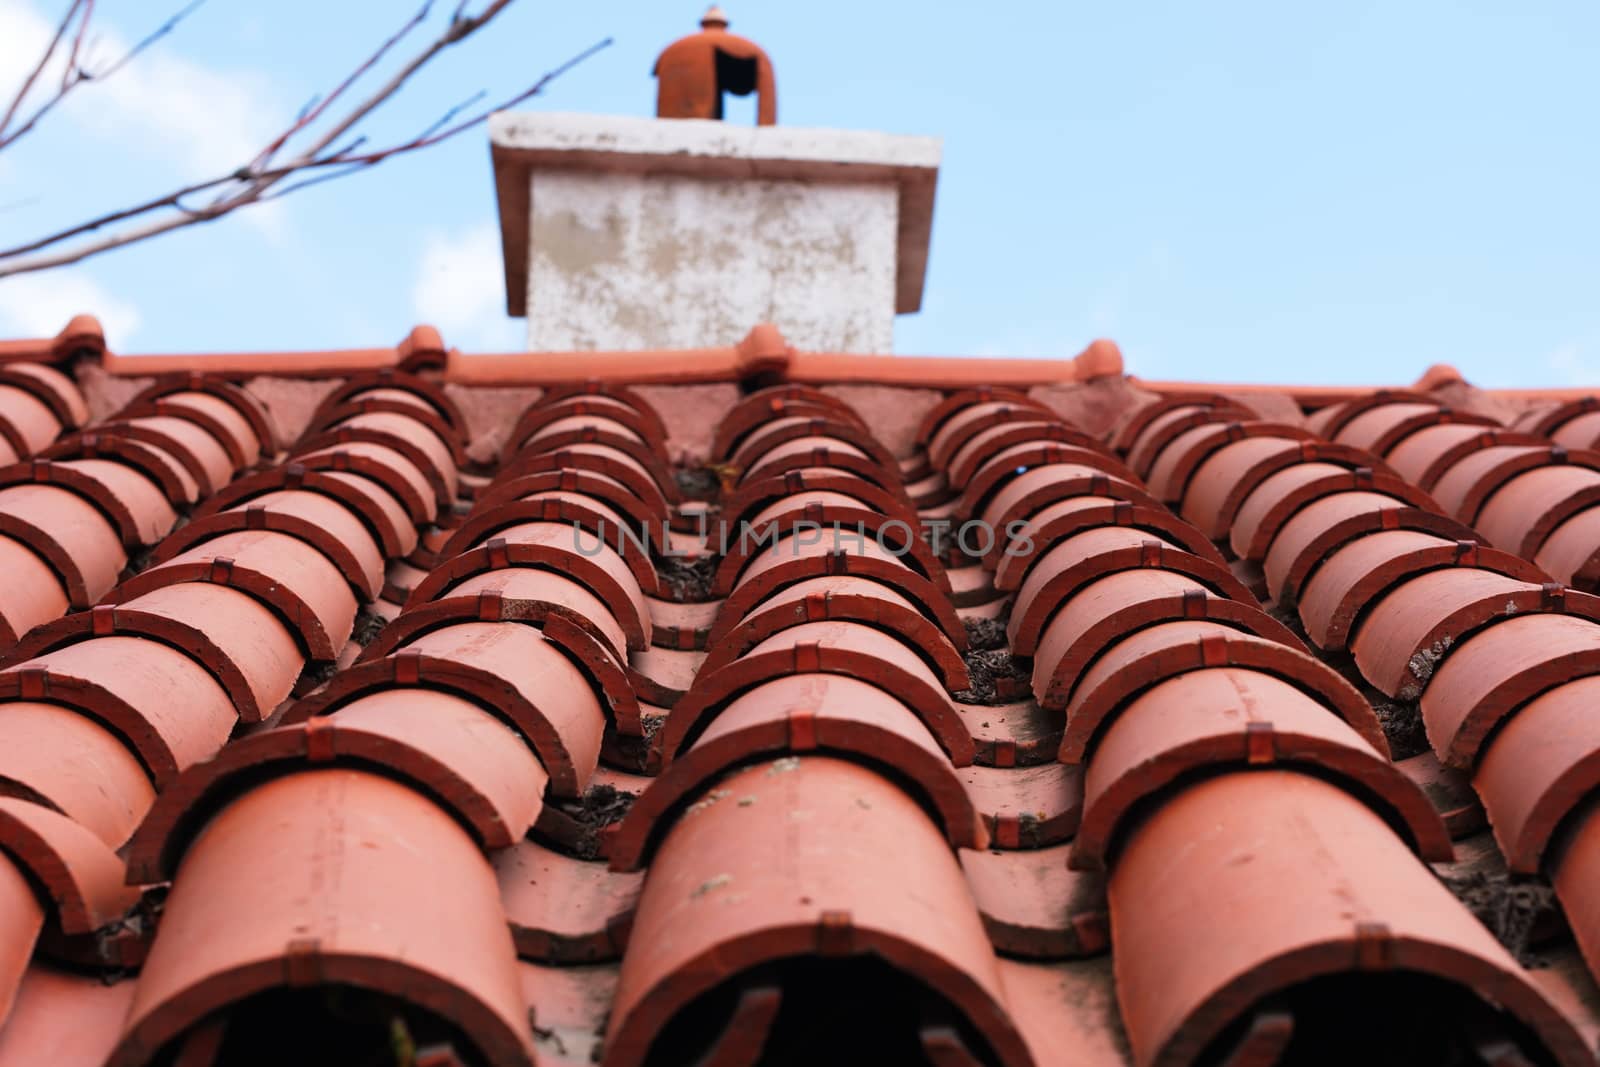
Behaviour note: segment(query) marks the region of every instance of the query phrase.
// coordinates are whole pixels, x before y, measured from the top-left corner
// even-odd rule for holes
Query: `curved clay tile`
[[[968,443],[981,434],[1004,426],[1022,423],[1038,423],[1043,415],[1048,419],[1055,418],[1040,411],[1040,405],[1033,403],[1019,405],[1004,401],[968,405],[942,422],[929,440],[926,447],[927,459],[934,469],[948,471],[955,457]]]
[[[843,420],[859,422],[860,417],[852,406],[837,397],[810,386],[795,384],[781,384],[756,391],[744,397],[725,414],[717,426],[709,455],[719,459],[728,459],[738,444],[749,432],[775,419],[797,415],[810,416],[829,416]]]
[[[72,644],[0,671],[0,697],[63,704],[89,715],[125,739],[159,786],[190,764],[209,758],[227,739],[238,716],[224,689],[198,664],[183,652],[157,642],[135,637],[108,636]]]
[[[1317,438],[1303,427],[1264,421],[1231,421],[1204,424],[1190,428],[1169,441],[1155,457],[1145,478],[1148,489],[1161,500],[1174,506],[1184,500],[1195,473],[1206,460],[1230,445],[1252,439],[1293,440],[1310,444]]]
[[[151,554],[150,565],[157,565],[171,559],[207,539],[228,532],[247,530],[273,530],[299,539],[323,554],[349,582],[353,593],[363,600],[376,599],[382,587],[384,559],[379,545],[355,513],[343,503],[321,493],[288,489],[262,493],[235,507],[195,518],[163,541]]]
[[[511,566],[474,574],[444,589],[432,602],[411,607],[402,617],[428,612],[432,606],[470,600],[476,605],[478,618],[538,620],[552,610],[571,614],[575,621],[580,620],[619,660],[627,655],[627,638],[609,606],[583,583],[551,570]],[[390,626],[368,649],[384,644]],[[440,613],[454,616],[455,609],[440,608]]]
[[[1283,526],[1306,505],[1328,496],[1349,492],[1377,492],[1425,510],[1437,510],[1437,505],[1421,491],[1391,475],[1377,474],[1367,468],[1345,469],[1330,463],[1314,462],[1293,465],[1271,475],[1246,497],[1239,509],[1229,534],[1230,545],[1242,559],[1262,560]]]
[[[179,871],[179,861],[211,816],[254,782],[293,773],[311,766],[336,765],[360,768],[394,777],[445,807],[488,850],[508,847],[525,836],[541,809],[547,777],[541,764],[510,728],[472,702],[445,692],[403,687],[374,692],[342,706],[335,714],[254,734],[226,745],[214,760],[195,766],[162,792],[127,849],[128,877],[139,884],[170,881]]]
[[[195,373],[171,375],[158,380],[135,396],[131,404],[164,399],[193,402],[193,410],[217,411],[209,401],[219,400],[227,404],[244,423],[255,440],[253,450],[256,456],[247,463],[274,456],[279,451],[271,417],[261,403],[244,388],[216,375]],[[253,447],[240,440],[240,446],[246,456],[250,455]],[[236,422],[218,414],[218,418],[234,426]]]
[[[503,469],[516,472],[528,458],[579,446],[602,448],[613,454],[625,457],[647,473],[652,482],[659,486],[668,499],[677,499],[680,492],[663,455],[655,451],[638,435],[621,425],[602,419],[587,420],[579,419],[562,420],[549,425],[526,440],[515,454],[506,456]]]
[[[1475,523],[1487,499],[1518,474],[1541,467],[1567,464],[1600,470],[1600,452],[1570,452],[1561,446],[1540,445],[1498,446],[1481,449],[1457,462],[1438,482],[1434,494],[1435,498],[1450,513],[1470,524]]]
[[[602,419],[625,428],[659,455],[667,455],[667,444],[664,428],[630,405],[614,398],[595,396],[578,396],[550,403],[538,403],[526,409],[509,434],[503,456],[513,456],[527,440],[540,430],[554,423],[571,418],[590,420]]]
[[[854,622],[824,621],[804,624],[777,632],[725,668],[696,676],[693,687],[673,708],[656,739],[661,762],[667,764],[680,757],[741,692],[790,674],[840,674],[875,685],[914,711],[957,767],[973,762],[974,748],[971,734],[956,713],[938,679],[920,657],[897,638]]]
[[[1380,493],[1363,491],[1340,493],[1315,500],[1298,511],[1281,527],[1266,553],[1263,568],[1270,596],[1285,607],[1294,603],[1304,583],[1333,552],[1364,534],[1397,529],[1417,530],[1451,540],[1475,540],[1473,530],[1437,512],[1410,506],[1400,499]]]
[[[739,484],[756,479],[783,476],[793,471],[813,468],[838,470],[855,474],[895,494],[904,494],[905,488],[896,469],[887,469],[860,448],[826,437],[799,437],[776,445],[768,450],[751,466],[742,468],[730,465],[737,473]]]
[[[833,531],[843,530],[873,541],[891,555],[909,565],[947,594],[950,590],[950,579],[920,534],[918,523],[885,515],[844,494],[825,491],[804,491],[774,502],[750,519],[748,524],[732,532],[713,579],[711,591],[714,596],[725,596],[734,589],[752,557],[764,551],[784,553],[784,546],[796,546],[813,538],[825,548],[832,548],[839,539]]]
[[[200,497],[197,483],[176,457],[162,448],[114,431],[103,433],[96,430],[80,432],[69,436],[39,454],[40,459],[65,460],[85,458],[113,459],[135,468],[159,485],[171,505],[182,510],[195,503]]]
[[[962,850],[959,858],[988,935],[997,950],[1017,959],[1068,959],[1099,955],[1109,948],[1109,924],[1103,878],[1098,872],[1070,870],[1065,859],[1069,846],[1057,846],[1016,851]]]
[[[1408,436],[1390,451],[1387,458],[1391,466],[1408,481],[1430,492],[1444,475],[1463,459],[1485,449],[1500,446],[1546,445],[1544,440],[1531,434],[1496,428],[1487,429],[1471,423],[1442,423],[1427,427]]]
[[[1245,421],[1256,417],[1226,406],[1213,407],[1209,405],[1182,405],[1165,411],[1151,419],[1125,454],[1128,466],[1141,478],[1147,477],[1161,455],[1174,441],[1193,430],[1221,424]]]
[[[1391,405],[1422,405],[1436,409],[1442,407],[1435,398],[1426,393],[1402,389],[1380,389],[1358,398],[1322,408],[1310,415],[1307,420],[1308,426],[1323,437],[1338,440],[1344,427],[1365,412]]]
[[[1600,412],[1591,411],[1577,415],[1563,423],[1549,434],[1557,443],[1571,449],[1582,449],[1589,450],[1600,449]]]
[[[1343,649],[1353,628],[1377,598],[1414,575],[1437,568],[1454,568],[1506,575],[1516,584],[1543,583],[1548,577],[1536,567],[1511,554],[1478,545],[1475,541],[1451,541],[1418,530],[1383,530],[1351,541],[1328,556],[1300,591],[1298,611],[1310,639],[1320,648],[1330,651]]]
[[[1489,826],[1481,801],[1468,776],[1459,771],[1442,766],[1430,748],[1414,756],[1397,761],[1396,766],[1423,790],[1440,814],[1453,840],[1459,841],[1480,833]]]
[[[540,400],[540,404],[553,404],[577,396],[598,397],[608,397],[621,401],[638,411],[654,425],[656,431],[663,437],[667,436],[664,422],[658,412],[635,388],[615,383],[590,380],[576,384],[551,386],[546,388]]]
[[[1600,676],[1588,676],[1557,687],[1524,705],[1489,741],[1472,779],[1482,799],[1501,851],[1512,872],[1538,874],[1557,829],[1600,784],[1600,717],[1593,714],[1600,696]]]
[[[870,537],[863,537],[859,546],[851,537],[842,537],[840,549],[831,544],[831,530],[820,542],[794,535],[779,539],[775,546],[763,549],[742,571],[738,584],[723,601],[707,639],[713,646],[762,603],[779,591],[804,580],[826,576],[853,576],[867,578],[888,586],[916,605],[927,617],[936,622],[958,649],[966,648],[966,630],[945,592]]]
[[[1551,611],[1600,621],[1600,598],[1569,590],[1555,583],[1535,585],[1481,569],[1464,567],[1433,571],[1410,579],[1372,606],[1353,645],[1357,665],[1368,680],[1383,692],[1402,700],[1415,700],[1424,690],[1432,674],[1454,647],[1483,627],[1508,616]]]
[[[321,450],[345,448],[359,444],[376,446],[402,456],[426,483],[436,508],[447,508],[454,499],[458,482],[456,463],[448,445],[432,430],[406,415],[389,412],[374,412],[356,415],[322,432],[302,439],[295,447],[295,456],[303,462],[306,454],[315,454]]]
[[[417,465],[393,448],[367,440],[358,440],[294,454],[293,463],[307,470],[327,470],[359,474],[371,479],[388,491],[401,503],[413,524],[420,525],[431,523],[437,518],[439,503],[432,486]]]
[[[93,504],[70,489],[46,484],[22,484],[0,489],[0,532],[27,545],[50,564],[63,584],[71,605],[79,609],[88,607],[112,588],[128,560],[117,531]]]
[[[39,460],[0,470],[0,486],[28,483],[53,484],[72,490],[95,505],[115,526],[125,546],[153,544],[165,536],[176,522],[177,514],[159,486],[135,467],[114,460],[98,459],[79,459],[62,461]]]
[[[617,960],[622,955],[644,874],[612,871],[602,862],[575,858],[528,839],[495,853],[493,861],[504,907],[519,957],[548,963],[575,964]],[[534,997],[532,1001],[541,1017],[551,1006]]]
[[[1032,408],[1042,415],[1053,417],[1055,413],[1041,402],[1032,399],[1022,390],[1004,387],[978,386],[949,392],[939,403],[927,411],[920,421],[915,438],[917,444],[926,447],[937,429],[956,413],[974,405],[998,402]]]
[[[53,442],[63,429],[63,424],[46,403],[28,391],[0,381],[0,439],[4,440],[19,459],[31,455]]]
[[[903,468],[900,486],[907,500],[914,506],[922,510],[941,509],[947,511],[951,508],[956,491],[950,486],[944,474],[939,472],[921,473]]]
[[[580,494],[593,499],[626,516],[651,543],[659,541],[659,533],[668,523],[670,515],[638,495],[624,483],[608,475],[595,471],[576,469],[563,469],[536,472],[512,478],[501,478],[488,483],[474,498],[474,513],[538,494],[555,492]]]
[[[970,683],[966,663],[950,638],[907,599],[888,586],[866,578],[842,575],[807,579],[773,593],[712,644],[699,670],[705,673],[723,667],[781,629],[828,619],[860,622],[891,632],[919,652],[940,676],[947,690],[954,692],[966,689]]]
[[[862,503],[889,518],[901,520],[915,527],[918,522],[918,514],[905,499],[854,473],[826,468],[797,468],[780,475],[746,481],[721,501],[717,522],[711,526],[709,536],[716,537],[719,544],[731,544],[738,536],[742,523],[749,522],[754,514],[794,495],[817,492],[844,495]]]
[[[464,622],[532,623],[575,662],[611,709],[610,720],[621,735],[639,738],[643,733],[641,708],[616,645],[611,645],[611,638],[587,616],[562,603],[545,600],[519,600],[503,597],[498,590],[485,590],[477,595],[449,596],[407,611],[389,623],[355,660],[359,664],[383,658],[421,634]],[[522,574],[542,578],[559,593],[575,592],[599,605],[587,591],[552,574],[519,568]],[[609,612],[600,607],[599,616],[608,617]]]
[[[1600,502],[1600,470],[1568,465],[1541,467],[1518,474],[1490,496],[1479,513],[1475,525],[1490,542],[1501,548],[1530,559],[1539,551],[1549,533],[1568,519]]]
[[[1303,464],[1329,464],[1353,470],[1366,469],[1381,477],[1393,474],[1382,461],[1369,453],[1334,443],[1267,436],[1242,438],[1215,450],[1200,463],[1189,480],[1179,509],[1181,515],[1211,537],[1221,539],[1228,535],[1244,504],[1258,486],[1277,472]]]
[[[234,471],[234,465],[221,441],[198,423],[175,415],[152,415],[126,418],[118,417],[97,427],[100,433],[125,437],[152,445],[176,459],[194,482],[201,497],[210,495],[228,483]]]
[[[1490,625],[1459,645],[1436,671],[1420,702],[1429,740],[1445,765],[1469,770],[1478,759],[1483,742],[1505,717],[1541,693],[1585,675],[1600,673],[1600,625],[1584,619],[1554,613],[1508,618]]]
[[[650,556],[651,542],[641,535],[635,525],[602,502],[578,493],[554,491],[486,508],[477,508],[468,520],[450,534],[438,550],[439,559],[450,559],[484,543],[495,535],[522,527],[526,523],[557,524],[570,530],[569,539],[579,552],[592,554],[595,543],[602,543],[620,556],[642,591],[650,595],[657,591],[657,574]],[[578,540],[580,529],[587,537]]]
[[[1009,1017],[994,955],[958,864],[936,827],[910,796],[864,767],[836,759],[804,755],[743,770],[720,783],[727,795],[683,816],[664,839],[642,891],[605,1039],[605,1067],[629,1067],[651,1061],[651,1046],[699,997],[761,965],[798,957],[850,957],[868,953],[937,994],[1002,1065],[1031,1064],[1032,1059]],[[908,872],[915,872],[918,891],[910,895],[894,890]],[[813,813],[804,823],[790,821],[796,809]]]
[[[752,469],[760,467],[763,458],[779,446],[799,442],[816,442],[839,443],[857,449],[893,478],[898,478],[898,462],[883,444],[857,420],[848,421],[835,417],[814,417],[792,416],[771,420],[756,428],[742,440],[729,461],[735,468]]]
[[[1557,580],[1585,591],[1600,592],[1600,506],[1583,510],[1554,528],[1540,547],[1535,557],[1535,562]]]
[[[0,1038],[4,1035],[6,1022],[24,975],[30,968],[30,961],[45,921],[45,911],[39,894],[19,865],[0,853]]]
[[[1392,403],[1369,409],[1348,420],[1333,436],[1339,441],[1384,457],[1410,435],[1431,426],[1446,424],[1463,424],[1492,428],[1500,425],[1493,418],[1468,412],[1455,411],[1431,401],[1412,403]]]
[[[1037,650],[1037,639],[1054,613],[1087,585],[1117,572],[1147,568],[1188,576],[1219,595],[1252,606],[1256,599],[1228,569],[1140,530],[1111,526],[1084,531],[1059,542],[1035,561],[1015,596],[1006,629],[1014,651],[1025,655]]]
[[[159,588],[183,582],[206,582],[227,586],[252,595],[269,607],[298,635],[308,659],[333,660],[351,635],[358,604],[346,580],[325,555],[299,539],[270,530],[246,530],[218,535],[163,563],[128,579],[105,599],[110,603],[122,603]]]
[[[500,531],[480,546],[456,556],[430,571],[413,589],[406,603],[409,608],[438,597],[448,586],[481,572],[517,566],[546,568],[570,576],[603,600],[627,635],[629,649],[645,649],[651,645],[651,622],[645,596],[633,572],[621,556],[610,546],[581,531],[559,523],[524,522]]]
[[[336,711],[355,699],[381,689],[422,685],[457,693],[496,711],[524,738],[549,774],[552,791],[563,796],[581,796],[597,766],[605,720],[597,695],[589,680],[560,647],[533,626],[467,621],[422,634],[389,656],[342,670],[324,688],[300,701],[285,715],[284,722],[295,723]]]
[[[99,1065],[109,1057],[137,982],[126,980],[108,984],[102,977],[57,968],[37,962],[30,966],[17,993],[13,1012],[0,1028],[0,1062],[20,1064]],[[0,994],[0,1013],[7,998]]]
[[[294,637],[276,616],[253,597],[221,585],[193,582],[161,587],[116,605],[102,605],[39,627],[0,660],[6,667],[74,642],[109,635],[144,637],[182,649],[204,666],[221,684],[244,722],[261,722],[285,699],[305,663]]]
[[[1136,479],[1126,468],[1095,450],[1049,441],[1018,443],[996,453],[969,478],[954,506],[955,514],[969,517],[983,512],[999,491],[1021,472],[1047,464],[1067,464],[1101,471],[1125,484],[1136,484]]]
[[[1008,532],[1049,505],[1071,497],[1096,496],[1157,508],[1162,506],[1140,486],[1114,477],[1094,468],[1068,463],[1036,467],[1014,475],[987,500],[980,517],[983,523],[996,532]]]
[[[12,363],[0,368],[0,382],[27,391],[46,405],[65,428],[78,428],[89,421],[89,412],[81,390],[73,379],[51,366],[33,363]]]
[[[439,384],[417,375],[392,368],[384,368],[374,372],[357,373],[351,376],[324,396],[319,407],[319,413],[332,409],[374,391],[400,391],[424,402],[441,416],[456,432],[464,437],[467,433],[467,422],[457,406]],[[318,420],[314,417],[311,425],[316,425]]]
[[[56,924],[65,935],[91,934],[123,919],[139,900],[139,890],[125,883],[123,860],[104,841],[66,815],[28,801],[0,796],[0,848],[41,886],[49,901]]]
[[[1565,916],[1591,973],[1600,968],[1600,895],[1595,894],[1595,886],[1600,884],[1600,818],[1596,818],[1591,806],[1573,816],[1574,826],[1568,835],[1559,859],[1555,862],[1551,877]]]
[[[1216,394],[1206,395],[1176,396],[1159,398],[1136,410],[1112,435],[1113,448],[1128,457],[1129,463],[1135,470],[1146,469],[1149,461],[1173,437],[1192,426],[1210,422],[1255,419],[1260,415],[1243,405]],[[1134,452],[1139,453],[1140,459],[1135,463]]]
[[[1555,402],[1531,407],[1518,414],[1512,421],[1513,428],[1532,434],[1548,436],[1564,423],[1577,416],[1600,408],[1600,399],[1592,395],[1563,403]]]
[[[988,766],[977,764],[956,770],[996,849],[1035,849],[1067,842],[1076,832],[1082,809],[1082,767],[1049,762],[1026,766]],[[1055,759],[1055,745],[1040,753],[1041,758]],[[982,709],[993,714],[995,709]]]
[[[1106,724],[1137,693],[1164,680],[1199,670],[1230,667],[1244,668],[1280,679],[1311,695],[1333,715],[1339,717],[1379,754],[1389,755],[1387,741],[1372,706],[1342,676],[1320,660],[1290,645],[1256,636],[1213,621],[1170,621],[1133,633],[1111,646],[1080,678],[1067,707],[1067,723],[1058,758],[1069,763],[1084,763]]]
[[[1320,976],[1375,972],[1425,976],[1449,984],[1462,998],[1484,989],[1483,1013],[1504,1010],[1524,1026],[1538,1045],[1522,1049],[1528,1057],[1575,1065],[1591,1061],[1585,1040],[1512,957],[1370,808],[1337,786],[1292,771],[1267,770],[1224,775],[1192,785],[1156,809],[1131,833],[1112,870],[1108,887],[1118,998],[1136,1064],[1164,1067],[1193,1063],[1233,1021],[1265,998],[1276,997],[1294,1012],[1323,1013],[1328,1025],[1349,1026],[1338,1014],[1345,1001],[1321,999],[1309,981]],[[1389,1050],[1387,1031],[1347,1030],[1357,1056]],[[1443,1026],[1459,1016],[1441,1016]]]
[[[223,398],[203,392],[181,391],[132,403],[118,412],[117,419],[154,415],[181,418],[202,428],[222,446],[236,470],[252,466],[260,461],[262,444],[257,431],[237,406]]]
[[[5,574],[5,581],[0,584],[0,645],[8,646],[37,625],[60,616],[69,606],[65,587],[55,570],[37,553],[23,543],[6,536],[0,536],[0,573]]]
[[[900,782],[937,821],[953,848],[984,848],[988,837],[956,772],[922,720],[895,696],[872,684],[847,677],[797,673],[759,684],[730,701],[687,748],[650,784],[608,839],[607,855],[614,870],[643,870],[663,837],[685,813],[685,808],[740,765],[777,756],[812,752],[861,762]]]
[[[1134,475],[1101,442],[1088,433],[1066,425],[1057,419],[1032,415],[1022,421],[1008,421],[981,431],[970,438],[951,456],[945,473],[948,484],[957,489],[964,488],[974,474],[996,456],[1016,446],[1032,443],[1053,443],[1096,455],[1102,468],[1131,481]]]
[[[607,414],[590,411],[564,412],[557,407],[533,409],[548,417],[540,421],[530,432],[519,439],[514,448],[510,448],[503,454],[508,458],[526,446],[536,451],[576,440],[594,440],[611,439],[619,443],[626,442],[630,450],[635,446],[642,446],[643,453],[657,459],[665,457],[665,449],[659,449],[629,422],[614,418]]]
[[[301,491],[318,493],[342,504],[359,517],[367,530],[378,543],[385,558],[405,557],[416,549],[418,541],[416,525],[396,495],[379,481],[357,472],[309,469],[298,463],[290,462],[239,479],[194,509],[193,520],[198,521],[218,512],[243,506],[256,497],[279,491]]]
[[[361,392],[344,403],[331,407],[319,407],[309,422],[303,435],[303,440],[330,429],[350,419],[369,414],[385,414],[403,417],[426,427],[449,454],[453,463],[459,468],[469,461],[460,433],[452,426],[429,403],[413,394],[397,389],[372,389]]]
[[[445,810],[403,785],[363,771],[324,768],[292,774],[254,786],[211,819],[186,852],[134,996],[111,1067],[137,1067],[215,1013],[275,988],[343,984],[383,993],[441,1017],[456,1027],[488,1064],[532,1067],[534,1054],[512,946],[493,873],[474,842]],[[417,857],[427,856],[426,872],[418,869]]]
[[[1152,534],[1194,555],[1219,565],[1226,564],[1216,547],[1197,530],[1164,508],[1139,505],[1092,496],[1068,498],[1045,507],[1016,528],[997,556],[990,555],[995,562],[994,588],[1003,592],[1016,589],[1037,559],[1063,540],[1083,532],[1108,526],[1123,527]]]
[[[1072,682],[1111,643],[1141,627],[1176,619],[1209,619],[1248,629],[1291,647],[1301,644],[1288,629],[1264,613],[1253,601],[1238,601],[1215,595],[1202,583],[1177,572],[1149,567],[1116,572],[1090,582],[1056,611],[1041,631],[1020,631],[1011,636],[1013,654],[1034,655],[1034,688],[1036,697],[1048,708],[1063,705]]]
[[[48,805],[92,832],[113,849],[120,848],[137,827],[154,798],[154,789],[141,762],[122,739],[89,717],[67,707],[40,702],[12,700],[0,706],[0,793],[30,797]]]
[[[652,512],[666,516],[670,511],[669,499],[675,498],[675,482],[672,494],[656,480],[649,470],[624,453],[605,445],[593,444],[573,444],[554,451],[519,455],[516,460],[502,468],[495,480],[496,485],[527,475],[549,471],[586,470],[605,475],[621,483],[641,499]]]
[[[1426,795],[1393,764],[1317,700],[1278,678],[1254,671],[1226,668],[1192,671],[1159,683],[1130,701],[1104,730],[1086,770],[1084,811],[1070,858],[1075,869],[1103,869],[1140,810],[1149,810],[1154,797],[1199,775],[1276,766],[1318,775],[1345,786],[1406,835],[1424,860],[1446,863],[1454,858],[1449,833]]]

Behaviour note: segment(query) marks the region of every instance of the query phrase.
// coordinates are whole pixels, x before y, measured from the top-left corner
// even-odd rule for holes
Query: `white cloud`
[[[412,295],[412,307],[418,320],[437,326],[449,346],[486,351],[516,350],[523,346],[523,328],[506,314],[499,231],[495,222],[484,222],[455,233],[435,232],[426,236]]]
[[[162,42],[103,82],[79,85],[47,121],[69,120],[98,139],[158,159],[170,159],[191,177],[223,173],[249,160],[282,120],[266,78],[252,71],[214,69],[181,57],[170,42]],[[24,0],[0,0],[0,83],[7,97],[33,67],[54,31],[55,23]],[[132,42],[98,20],[92,27],[86,67],[101,70],[124,55]],[[62,48],[29,99],[42,103],[52,85],[58,81],[66,49]]]
[[[85,272],[72,270],[60,270],[45,273],[20,275],[0,280],[0,337],[15,338],[53,337],[77,314],[93,314],[101,321],[108,342],[115,350],[126,350],[141,321],[137,307],[112,295]]]
[[[267,78],[254,71],[215,69],[187,59],[177,53],[182,27],[172,39],[161,42],[104,81],[79,85],[43,123],[68,125],[84,138],[77,150],[85,157],[100,155],[91,146],[104,147],[158,164],[174,184],[220,176],[248,162],[285,122]],[[44,51],[55,29],[58,12],[43,13],[27,0],[0,0],[0,97],[8,102]],[[104,69],[124,55],[132,42],[98,18],[92,25],[83,63],[90,70]],[[244,210],[241,217],[269,240],[279,244],[285,236],[285,218],[277,203]],[[22,114],[44,102],[61,77],[67,47],[61,47],[36,83]],[[132,28],[141,35],[150,28],[142,24]]]

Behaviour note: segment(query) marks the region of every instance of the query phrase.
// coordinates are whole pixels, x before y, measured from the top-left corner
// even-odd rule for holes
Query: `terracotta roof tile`
[[[1600,504],[1587,480],[1595,406],[1564,396],[1495,398],[1440,370],[1411,390],[1271,390],[1122,382],[1114,345],[1048,364],[798,353],[768,326],[736,346],[670,354],[466,356],[421,327],[397,348],[294,356],[119,357],[81,321],[53,340],[0,349],[0,448],[39,456],[0,470],[0,547],[9,562],[0,653],[0,895],[0,1057],[134,1065],[225,1053],[293,1010],[311,1031],[363,1041],[363,1010],[414,1035],[422,1063],[756,1063],[770,1055],[837,1056],[842,1032],[874,1062],[1148,1065],[1298,1061],[1313,1046],[1345,1059],[1379,1058],[1402,1018],[1429,1050],[1465,1049],[1487,1062],[1594,1064],[1600,1014],[1579,954],[1600,971],[1594,805],[1600,742],[1586,724],[1600,651],[1598,602],[1558,583],[1600,581]],[[1572,930],[1499,926],[1492,886],[1558,895]],[[68,356],[155,379],[94,400],[52,365]],[[338,986],[357,1011],[330,1014],[322,988]]]

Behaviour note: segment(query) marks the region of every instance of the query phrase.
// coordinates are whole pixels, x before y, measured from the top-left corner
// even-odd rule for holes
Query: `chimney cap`
[[[714,4],[703,14],[700,31],[673,42],[658,56],[653,71],[658,80],[657,117],[676,119],[723,119],[723,93],[741,96],[757,94],[757,125],[773,125],[776,121],[776,98],[775,77],[769,56],[757,44],[727,31],[728,19],[721,7]]]

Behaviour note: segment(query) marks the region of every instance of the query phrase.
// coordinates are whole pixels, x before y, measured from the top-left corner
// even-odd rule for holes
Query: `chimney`
[[[799,349],[881,354],[892,351],[894,315],[920,309],[941,146],[934,138],[777,126],[776,80],[771,61],[759,46],[728,31],[728,18],[715,6],[702,18],[701,31],[668,45],[657,60],[657,118],[526,112],[496,113],[490,123],[509,313],[527,318],[530,351],[683,348],[736,343],[757,322],[772,322]],[[757,127],[739,128],[722,122],[724,93],[753,94],[758,94]]]

